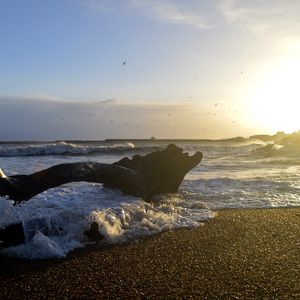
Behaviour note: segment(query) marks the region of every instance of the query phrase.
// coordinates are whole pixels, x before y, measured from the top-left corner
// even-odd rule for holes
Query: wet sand
[[[197,229],[182,229],[142,239],[126,244],[102,248],[94,246],[74,251],[65,259],[38,260],[31,261],[11,259],[0,257],[0,299],[79,299],[99,299],[103,298],[116,299],[148,298],[159,299],[189,298],[198,299],[300,299],[300,208],[288,209],[231,210],[219,211],[216,218],[207,222]]]

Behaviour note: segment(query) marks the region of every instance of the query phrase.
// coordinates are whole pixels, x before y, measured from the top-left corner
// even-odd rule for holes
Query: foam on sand
[[[0,250],[3,254],[16,257],[31,258],[63,257],[70,251],[76,248],[81,247],[92,242],[85,233],[94,223],[98,225],[98,232],[102,238],[100,243],[114,243],[123,242],[143,236],[154,234],[166,230],[170,230],[183,227],[196,227],[200,225],[199,221],[210,219],[214,214],[203,205],[193,207],[177,195],[166,195],[154,203],[148,203],[136,197],[122,195],[120,192],[103,188],[100,184],[79,183],[65,185],[45,192],[18,206],[13,206],[12,202],[6,199],[0,198],[0,226],[4,227],[15,222],[23,222],[27,242],[21,245]]]

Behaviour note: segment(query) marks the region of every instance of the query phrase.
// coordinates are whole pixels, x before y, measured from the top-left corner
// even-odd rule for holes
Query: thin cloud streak
[[[137,13],[146,17],[162,22],[192,27],[201,30],[209,30],[215,28],[220,24],[220,20],[223,20],[228,26],[232,26],[243,29],[254,35],[267,36],[293,36],[298,35],[297,28],[299,27],[300,19],[299,20],[300,3],[292,0],[284,0],[262,1],[255,0],[251,1],[233,0],[227,0],[203,1],[195,7],[193,7],[193,11],[183,10],[181,6],[173,0],[167,0],[163,1],[157,0],[126,0],[122,1],[112,0],[80,0],[84,5],[92,10],[105,11],[111,11],[119,13]],[[206,4],[210,9],[203,9]],[[285,18],[288,14],[289,18]]]
[[[142,0],[125,0],[121,2],[114,0],[80,0],[84,5],[93,10],[103,11],[106,10],[113,10],[117,8],[119,12],[123,10],[124,12],[127,11],[136,12],[150,18],[163,22],[172,24],[185,25],[193,27],[197,29],[203,30],[207,30],[211,29],[215,26],[208,22],[204,16],[200,12],[196,14],[194,13],[183,12],[178,5],[175,4],[174,1],[169,0],[163,1],[154,0],[150,1]]]
[[[182,12],[178,6],[171,1],[163,1],[165,2],[155,0],[151,1],[141,0],[130,0],[129,2],[131,6],[136,8],[141,9],[145,12],[150,16],[165,22],[189,25],[196,28],[204,30],[210,29],[214,27],[212,24],[208,23],[202,15],[198,14],[194,14]]]
[[[230,25],[238,26],[247,30],[252,34],[264,36],[266,37],[271,36],[275,37],[292,36],[298,35],[297,29],[300,23],[299,15],[300,7],[300,2],[296,2],[291,0],[258,1],[247,2],[239,0],[219,0],[217,6],[226,23]],[[285,18],[288,14],[289,18]]]

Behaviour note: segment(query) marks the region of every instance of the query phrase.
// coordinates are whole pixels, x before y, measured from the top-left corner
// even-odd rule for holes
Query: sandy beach
[[[126,244],[116,245],[104,248],[95,245],[72,252],[65,259],[37,260],[19,260],[0,257],[0,278],[1,286],[0,293],[1,299],[66,299],[70,298],[95,299],[105,298],[114,299],[143,298],[169,299],[180,298],[207,299],[300,299],[300,208],[281,208],[277,209],[233,210],[219,211],[216,217],[197,229],[183,229],[145,238]]]

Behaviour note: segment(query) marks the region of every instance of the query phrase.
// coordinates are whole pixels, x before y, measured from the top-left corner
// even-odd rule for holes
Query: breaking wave
[[[100,184],[82,183],[64,185],[40,194],[24,204],[13,206],[12,201],[0,197],[0,229],[10,224],[22,222],[26,239],[26,243],[0,250],[0,254],[17,257],[36,259],[66,256],[69,251],[93,242],[85,233],[96,224],[96,232],[98,243],[111,244],[128,241],[140,237],[156,234],[162,231],[185,227],[192,228],[199,226],[201,222],[213,217],[214,213],[198,201],[194,206],[178,194],[160,196],[155,203],[148,203],[141,199],[131,196],[124,196],[120,192],[104,188]]]
[[[35,231],[35,235],[30,237],[25,244],[0,250],[0,255],[31,258],[63,257],[72,250],[92,242],[86,237],[85,232],[92,228],[96,228],[95,234],[101,238],[100,244],[125,242],[143,236],[183,227],[193,228],[214,216],[213,211],[220,209],[246,208],[287,207],[300,206],[300,143],[290,141],[279,144],[272,143],[181,143],[182,148],[188,152],[202,151],[204,154],[203,161],[186,176],[180,187],[179,193],[156,196],[150,204],[137,197],[125,196],[119,192],[104,188],[100,184],[84,183],[72,183],[48,190],[23,204],[15,206],[8,200],[0,197],[0,229],[13,223],[23,222],[25,230],[33,225],[40,224],[41,231]],[[161,144],[136,142],[136,144],[99,142],[58,142],[54,143],[18,144],[0,144],[0,157],[1,167],[13,174],[29,173],[67,161],[73,162],[85,159],[84,155],[96,155],[98,161],[116,161],[125,155],[142,154],[161,149],[165,145]],[[26,158],[13,156],[31,156]]]
[[[260,155],[266,157],[299,157],[300,155],[300,143],[296,143],[278,144],[271,143],[256,149],[253,154]]]
[[[112,145],[80,144],[71,143],[62,141],[62,142],[49,143],[45,144],[15,145],[4,145],[0,146],[0,157],[33,156],[65,155],[79,156],[82,155],[92,155],[103,154],[120,155],[128,153],[144,152],[160,150],[160,147],[158,146],[136,147],[133,143],[118,144]]]

